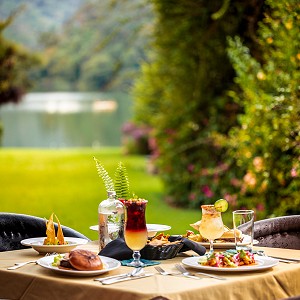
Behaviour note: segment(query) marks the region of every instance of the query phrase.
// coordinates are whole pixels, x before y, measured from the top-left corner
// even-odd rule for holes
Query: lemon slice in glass
[[[228,208],[228,204],[227,200],[223,199],[218,199],[220,200],[217,200],[214,204],[215,209],[220,212],[225,212]]]

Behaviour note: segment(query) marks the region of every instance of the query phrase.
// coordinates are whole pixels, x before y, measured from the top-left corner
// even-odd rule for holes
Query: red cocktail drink
[[[143,199],[130,199],[123,202],[125,206],[126,210],[125,221],[125,232],[124,230],[125,241],[128,247],[134,251],[133,258],[135,259],[132,263],[133,266],[140,266],[141,264],[140,259],[139,261],[140,255],[139,251],[146,245],[148,237],[145,214],[146,206],[148,201]]]

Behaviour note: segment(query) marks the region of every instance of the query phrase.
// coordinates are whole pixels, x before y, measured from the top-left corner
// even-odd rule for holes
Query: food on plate
[[[225,242],[235,242],[234,229],[231,229],[224,225],[224,231],[223,235],[219,238],[214,241],[220,243]],[[190,239],[200,242],[208,242],[208,240],[203,237],[199,234],[193,236],[193,234],[189,234],[188,237]],[[192,227],[196,230],[199,231],[200,223],[201,225],[201,220],[189,225]],[[240,230],[236,229],[236,231],[239,241],[242,241],[243,239],[242,233]]]
[[[103,264],[99,256],[92,252],[87,250],[81,249],[75,249],[69,253],[69,261],[70,263],[75,269],[84,271],[95,270],[99,270],[103,269]]]
[[[196,242],[203,242],[204,240],[204,239],[201,235],[200,233],[196,234],[192,231],[191,230],[187,230],[186,234],[182,237],[184,237]]]
[[[100,257],[96,254],[88,250],[80,249],[75,249],[71,251],[71,252],[64,255],[59,255],[55,256],[52,265],[62,269],[74,269],[80,271],[89,271],[102,270],[104,267]]]
[[[178,241],[170,242],[169,240],[169,236],[171,235],[164,235],[164,233],[159,233],[150,240],[148,240],[147,245],[156,246],[165,246],[169,245],[176,244],[180,243],[179,239]]]
[[[55,229],[53,220],[53,216],[54,214],[52,213],[49,219],[49,220],[46,221],[46,233],[47,239],[46,237],[43,243],[45,245],[64,245],[69,244],[65,241],[64,236],[60,222],[56,215],[55,216],[57,223],[58,227],[57,234],[57,238],[55,235]]]
[[[238,250],[238,251],[231,252],[233,251],[216,252],[212,252],[212,253],[205,256],[200,257],[199,262],[200,265],[206,266],[222,268],[226,268],[231,267],[235,268],[240,266],[251,265],[256,264],[254,256],[251,252],[242,250]]]
[[[227,226],[227,231],[224,227],[224,232],[222,236],[217,240],[221,240],[225,242],[235,242],[235,236],[234,229],[229,229]],[[241,230],[235,229],[237,237],[240,240],[238,241],[242,241],[243,239]]]
[[[201,224],[201,220],[198,221],[192,224],[190,224],[190,226],[199,232],[200,224]]]

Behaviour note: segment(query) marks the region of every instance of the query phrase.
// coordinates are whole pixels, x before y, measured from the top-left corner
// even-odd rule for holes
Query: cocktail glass
[[[123,202],[125,206],[126,210],[125,221],[125,228],[124,233],[125,241],[128,247],[133,250],[133,261],[127,265],[136,267],[145,266],[140,260],[141,255],[140,254],[140,250],[146,245],[148,237],[145,214],[146,206],[148,201],[143,199],[131,199]]]
[[[213,251],[213,241],[218,238],[219,238],[223,235],[224,231],[224,227],[222,219],[221,212],[217,211],[214,206],[215,205],[203,205],[201,206],[202,212],[202,216],[201,223],[199,229],[201,236],[209,240],[210,246],[210,253],[214,252]]]

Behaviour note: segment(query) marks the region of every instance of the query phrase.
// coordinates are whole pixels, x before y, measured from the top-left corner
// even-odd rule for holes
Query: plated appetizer
[[[224,232],[220,238],[216,239],[215,238],[215,242],[220,243],[230,243],[235,242],[234,229],[230,229],[230,228],[224,225]],[[186,237],[194,241],[201,242],[208,242],[208,240],[203,237],[202,237],[200,233],[194,234],[194,232],[192,231],[187,231],[186,235],[188,236]],[[201,220],[189,225],[192,227],[196,230],[199,231],[200,223],[201,225]],[[241,242],[243,239],[242,233],[240,230],[236,229],[236,232],[239,239]]]
[[[67,243],[65,240],[61,225],[59,220],[55,214],[55,217],[57,221],[58,228],[57,232],[57,236],[55,236],[55,229],[53,220],[53,216],[54,214],[52,213],[48,221],[46,221],[46,233],[47,239],[46,237],[43,244],[46,245],[66,245]]]
[[[101,270],[105,267],[100,257],[96,254],[88,250],[80,249],[75,249],[64,255],[59,255],[55,256],[52,265],[61,269],[71,269],[81,271],[90,271]]]
[[[207,256],[202,256],[199,260],[199,264],[203,266],[207,266],[221,268],[235,268],[240,266],[251,265],[255,264],[256,262],[253,254],[248,251],[240,250],[236,251],[231,251],[215,252],[211,253]]]

